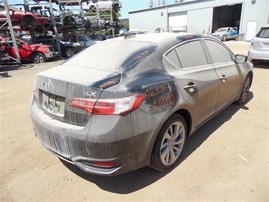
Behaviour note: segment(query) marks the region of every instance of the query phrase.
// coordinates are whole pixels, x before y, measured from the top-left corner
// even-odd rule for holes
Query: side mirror
[[[244,63],[247,61],[247,56],[239,54],[238,53],[235,57],[235,63],[239,64],[243,64]]]

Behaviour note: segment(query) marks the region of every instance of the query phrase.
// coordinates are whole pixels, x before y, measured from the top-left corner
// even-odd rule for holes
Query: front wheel
[[[65,57],[69,58],[73,56],[75,53],[74,49],[72,48],[66,48],[64,52]]]
[[[251,86],[252,79],[251,75],[248,75],[245,80],[240,96],[238,100],[237,101],[238,104],[242,105],[246,104],[247,100],[248,100],[249,90]]]
[[[173,167],[177,162],[178,161],[186,140],[187,132],[186,123],[183,117],[177,114],[174,114],[166,121],[157,137],[152,153],[151,158],[151,167],[159,171],[165,171]]]
[[[41,63],[46,62],[46,58],[44,54],[40,53],[34,53],[32,56],[32,62],[35,63]]]

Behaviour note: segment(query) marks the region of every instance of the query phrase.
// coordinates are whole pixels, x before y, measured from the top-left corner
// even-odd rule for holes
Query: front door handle
[[[227,80],[227,76],[226,75],[222,75],[220,79],[224,84]]]
[[[197,85],[195,83],[191,82],[187,84],[184,88],[186,90],[192,93],[196,90],[194,89],[197,89]]]

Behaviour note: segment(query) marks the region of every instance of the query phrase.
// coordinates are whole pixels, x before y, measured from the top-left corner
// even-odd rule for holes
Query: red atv
[[[53,58],[57,56],[52,46],[48,45],[37,44],[33,44],[27,43],[27,40],[24,40],[16,39],[19,53],[21,60],[21,62],[26,62],[41,63]],[[4,52],[5,51],[9,55],[14,58],[16,58],[15,50],[13,46],[13,42],[10,40],[6,38],[2,38],[1,41],[1,46]]]

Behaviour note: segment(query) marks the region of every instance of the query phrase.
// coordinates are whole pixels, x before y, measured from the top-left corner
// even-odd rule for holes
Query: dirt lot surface
[[[268,154],[268,120],[269,64],[262,64],[255,67],[255,74],[249,102],[244,106],[232,105],[201,128],[189,139],[183,154],[181,162],[175,169],[166,173],[159,173],[147,167],[130,173],[114,177],[103,177],[86,174],[71,166],[65,164],[45,149],[34,135],[29,115],[28,106],[32,91],[33,83],[36,73],[48,69],[62,62],[57,61],[33,66],[27,65],[18,69],[6,68],[8,72],[0,77],[1,118],[0,161],[0,193],[1,201],[184,201],[268,201],[268,169],[269,165]],[[228,46],[232,48],[234,52],[246,54],[249,44],[242,42],[227,42]],[[4,68],[0,69],[3,73]]]

